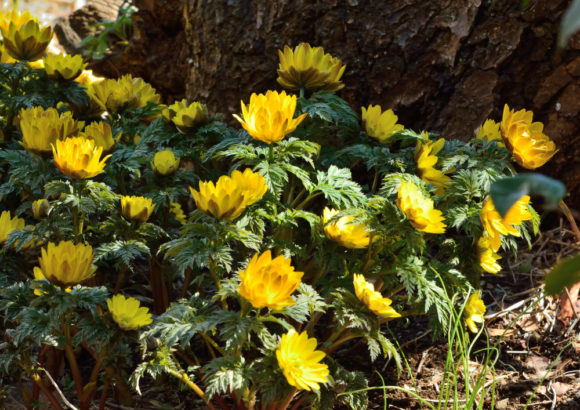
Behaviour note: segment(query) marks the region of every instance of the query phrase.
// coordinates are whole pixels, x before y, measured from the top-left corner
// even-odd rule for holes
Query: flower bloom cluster
[[[323,212],[324,234],[325,232],[326,237],[334,241],[347,248],[352,249],[364,248],[368,246],[370,241],[370,234],[366,226],[350,222],[355,218],[351,216],[343,216],[334,221],[330,222],[339,212],[339,211],[326,207]]]
[[[406,216],[412,225],[418,230],[423,232],[440,234],[445,232],[446,225],[443,222],[444,219],[441,212],[433,207],[433,202],[430,198],[426,198],[421,191],[418,186],[411,182],[402,180],[398,192],[398,196],[396,203],[399,208]]]
[[[278,310],[296,303],[290,296],[297,288],[301,281],[304,272],[295,271],[291,264],[291,260],[281,255],[272,259],[271,251],[269,250],[260,255],[255,254],[252,258],[246,269],[240,272],[240,276],[241,284],[238,289],[239,294],[256,308],[269,307],[267,308]]]
[[[208,216],[229,221],[233,220],[240,216],[247,206],[251,205],[261,199],[268,189],[264,178],[248,168],[242,172],[235,170],[231,176],[221,176],[215,184],[211,181],[199,183],[199,191],[190,187],[190,191],[198,209]]]

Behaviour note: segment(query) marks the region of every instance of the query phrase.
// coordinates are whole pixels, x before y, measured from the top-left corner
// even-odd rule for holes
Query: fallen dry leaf
[[[492,337],[500,337],[498,336],[510,337],[514,335],[516,330],[512,329],[494,328],[487,328],[488,332],[491,338]]]

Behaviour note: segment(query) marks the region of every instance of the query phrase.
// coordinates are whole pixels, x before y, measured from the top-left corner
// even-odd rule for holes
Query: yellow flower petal
[[[148,308],[144,307],[140,307],[140,304],[138,300],[132,297],[126,298],[122,295],[118,294],[107,300],[107,306],[114,321],[124,330],[135,330],[152,323],[152,318]]]
[[[314,338],[309,338],[306,332],[298,333],[292,328],[288,333],[283,335],[280,343],[276,351],[276,355],[278,363],[288,383],[300,390],[317,391],[320,389],[320,383],[324,383],[328,382],[329,369],[327,365],[319,363],[325,356],[324,352],[315,350],[317,345],[317,340]]]
[[[235,114],[233,115],[241,124],[246,131],[255,139],[269,144],[280,141],[288,134],[294,131],[299,124],[303,121],[307,114],[303,114],[298,117],[293,119],[296,106],[296,96],[287,95],[284,91],[280,93],[268,90],[266,94],[251,94],[249,106],[247,106],[241,101],[242,117]]]
[[[269,250],[260,255],[255,254],[245,270],[240,271],[240,276],[241,284],[238,288],[239,294],[247,300],[256,308],[261,308],[266,307],[277,310],[296,303],[291,296],[301,282],[303,272],[295,271],[291,264],[291,260],[281,255],[273,259]]]
[[[351,216],[344,216],[333,222],[329,223],[329,222],[339,211],[326,207],[323,212],[324,234],[330,239],[349,249],[353,249],[364,248],[368,246],[370,241],[370,233],[364,225],[349,223],[355,218]]]
[[[379,292],[375,291],[374,286],[372,283],[366,281],[363,275],[359,274],[354,274],[353,281],[356,297],[364,304],[375,314],[384,318],[394,318],[402,316],[390,306],[392,302],[389,298],[383,297]]]
[[[340,60],[325,53],[322,47],[312,47],[307,43],[302,43],[293,49],[287,46],[284,47],[284,51],[278,50],[280,61],[277,80],[279,84],[288,89],[295,90],[302,88],[310,90],[321,90],[336,91],[341,89],[345,86],[340,80],[345,70],[346,66],[342,64]]]

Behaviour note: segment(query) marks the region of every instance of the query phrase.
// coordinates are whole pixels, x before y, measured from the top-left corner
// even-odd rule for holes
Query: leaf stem
[[[185,372],[179,372],[172,369],[168,369],[168,373],[180,380],[196,393],[206,404],[211,410],[216,410],[215,406],[208,400],[205,394],[197,384],[193,382]]]
[[[570,210],[564,202],[563,200],[559,200],[559,205],[570,224],[573,232],[576,237],[577,242],[580,242],[580,230],[577,225],[575,219]]]

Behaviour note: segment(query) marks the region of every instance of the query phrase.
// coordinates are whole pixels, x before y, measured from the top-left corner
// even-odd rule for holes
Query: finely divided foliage
[[[131,402],[131,386],[138,392],[165,373],[192,391],[211,408],[268,409],[297,407],[332,408],[342,404],[358,410],[367,406],[367,375],[350,369],[345,353],[359,341],[367,345],[370,361],[387,356],[400,371],[402,359],[389,332],[395,324],[424,313],[435,335],[443,333],[453,318],[449,298],[467,300],[483,271],[497,271],[502,261],[484,247],[515,249],[514,235],[531,240],[530,225],[536,232],[538,217],[526,200],[503,220],[489,222],[484,206],[492,181],[515,172],[509,161],[513,150],[519,163],[539,164],[537,158],[523,158],[529,151],[544,161],[552,155],[550,143],[531,147],[526,132],[547,138],[537,123],[510,117],[504,147],[496,137],[461,142],[403,128],[392,109],[377,107],[364,110],[365,126],[358,111],[333,92],[342,88],[343,62],[318,48],[302,45],[281,52],[280,84],[299,90],[296,94],[270,91],[265,95],[253,95],[238,118],[245,130],[227,126],[219,114],[211,116],[202,102],[181,101],[168,107],[159,103],[161,97],[144,80],[127,75],[117,80],[98,79],[86,73],[76,79],[68,77],[81,66],[78,59],[50,58],[47,70],[32,61],[44,43],[40,36],[34,44],[10,43],[10,55],[27,60],[0,62],[0,208],[4,223],[0,228],[0,309],[5,340],[0,349],[0,375],[32,379],[55,408],[63,407],[39,372],[48,356],[61,358],[75,387],[64,391],[80,409],[88,409],[99,394],[104,404],[113,385],[125,402]],[[481,326],[483,301],[472,301],[467,324],[472,331]],[[492,229],[497,221],[510,226],[505,232]],[[1,17],[0,22],[20,18],[14,14]],[[12,23],[9,34],[16,39],[17,26]]]

